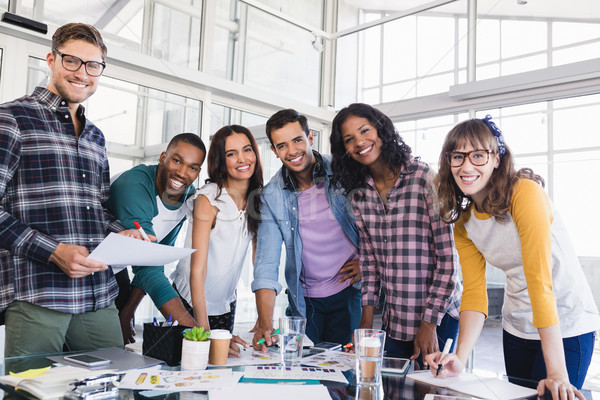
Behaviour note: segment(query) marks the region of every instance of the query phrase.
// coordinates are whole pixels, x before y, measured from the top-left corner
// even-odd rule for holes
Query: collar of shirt
[[[65,107],[68,111],[68,103],[66,100],[47,89],[42,87],[36,87],[31,97],[34,98],[43,106],[54,112],[59,111],[63,112],[65,111],[60,109]],[[80,104],[77,110],[76,115],[80,121],[85,122],[85,107]]]
[[[412,157],[411,155],[402,167],[398,178],[394,185],[394,189],[401,184],[400,183],[405,176],[413,174],[418,168],[417,160],[418,162],[421,157]],[[366,184],[374,188],[375,188],[374,178],[369,174],[366,180]]]
[[[312,170],[312,180],[314,184],[317,184],[324,180],[326,176],[325,168],[323,162],[322,156],[318,152],[313,150],[313,154],[316,160],[316,162]],[[282,167],[282,172],[284,187],[292,191],[297,191],[297,186],[295,178],[293,176],[285,166]]]

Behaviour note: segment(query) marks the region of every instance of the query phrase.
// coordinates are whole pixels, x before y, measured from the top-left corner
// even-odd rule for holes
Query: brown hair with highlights
[[[52,37],[52,49],[60,50],[61,47],[67,42],[71,40],[81,40],[92,44],[100,48],[103,61],[106,57],[107,53],[107,48],[103,41],[101,34],[96,28],[91,25],[80,23],[68,23],[58,28]]]
[[[439,159],[439,172],[435,179],[435,184],[439,198],[441,219],[448,223],[453,223],[460,219],[461,215],[471,207],[472,199],[461,191],[454,179],[448,159],[446,154],[470,143],[474,148],[492,150],[494,154],[498,154],[498,143],[495,137],[485,123],[477,119],[470,119],[457,124],[447,135]],[[530,168],[524,168],[516,171],[512,154],[507,145],[505,154],[501,156],[499,166],[493,172],[487,186],[488,190],[482,205],[482,211],[492,215],[499,221],[506,221],[515,185],[519,179],[530,179],[544,187],[544,181],[542,177],[536,174]]]

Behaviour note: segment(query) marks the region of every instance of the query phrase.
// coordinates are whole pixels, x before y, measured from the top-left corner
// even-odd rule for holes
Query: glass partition
[[[312,44],[315,39],[311,33],[258,9],[247,7],[244,65],[243,83],[255,87],[278,94],[313,105],[319,105],[320,86],[321,54]]]

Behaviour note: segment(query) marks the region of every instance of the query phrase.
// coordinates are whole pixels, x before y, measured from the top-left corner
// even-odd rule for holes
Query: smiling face
[[[241,133],[236,133],[234,132],[226,138],[225,145],[225,157],[228,177],[227,180],[249,180],[252,176],[254,174],[256,162],[256,155],[247,136]]]
[[[50,80],[47,89],[66,100],[69,104],[70,109],[75,110],[79,105],[93,94],[96,90],[99,77],[93,77],[88,75],[83,64],[77,71],[69,71],[62,66],[62,57],[54,51],[47,55],[47,62],[51,71]],[[84,61],[92,61],[103,62],[101,49],[97,46],[88,42],[81,40],[69,40],[62,45],[58,50],[63,54],[73,55]]]
[[[490,153],[488,162],[484,165],[480,166],[474,166],[470,161],[469,157],[465,157],[464,163],[459,167],[451,167],[452,174],[456,183],[462,192],[470,197],[474,202],[478,209],[480,209],[484,198],[488,189],[487,187],[494,170],[499,166],[500,158],[496,153]],[[468,152],[476,150],[489,150],[480,145],[476,148],[469,142],[467,142],[452,151],[461,152]]]
[[[352,159],[366,166],[370,166],[380,158],[381,154],[382,140],[379,138],[377,129],[365,118],[353,115],[349,115],[341,126],[341,134],[345,149]]]
[[[285,125],[281,128],[271,131],[272,149],[275,154],[288,169],[291,173],[296,174],[309,170],[316,161],[313,156],[312,152],[313,138],[312,132],[306,135],[299,122],[293,122]]]
[[[163,201],[168,204],[175,204],[181,201],[182,197],[186,190],[198,177],[205,155],[203,151],[194,145],[181,141],[170,146],[167,151],[162,153],[160,157],[157,172],[156,182],[157,190]]]

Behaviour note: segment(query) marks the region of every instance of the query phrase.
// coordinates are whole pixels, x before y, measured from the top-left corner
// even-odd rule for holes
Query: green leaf
[[[205,341],[209,338],[210,334],[210,331],[205,331],[203,327],[192,327],[194,328],[189,328],[183,331],[183,337],[188,340],[195,341]]]

